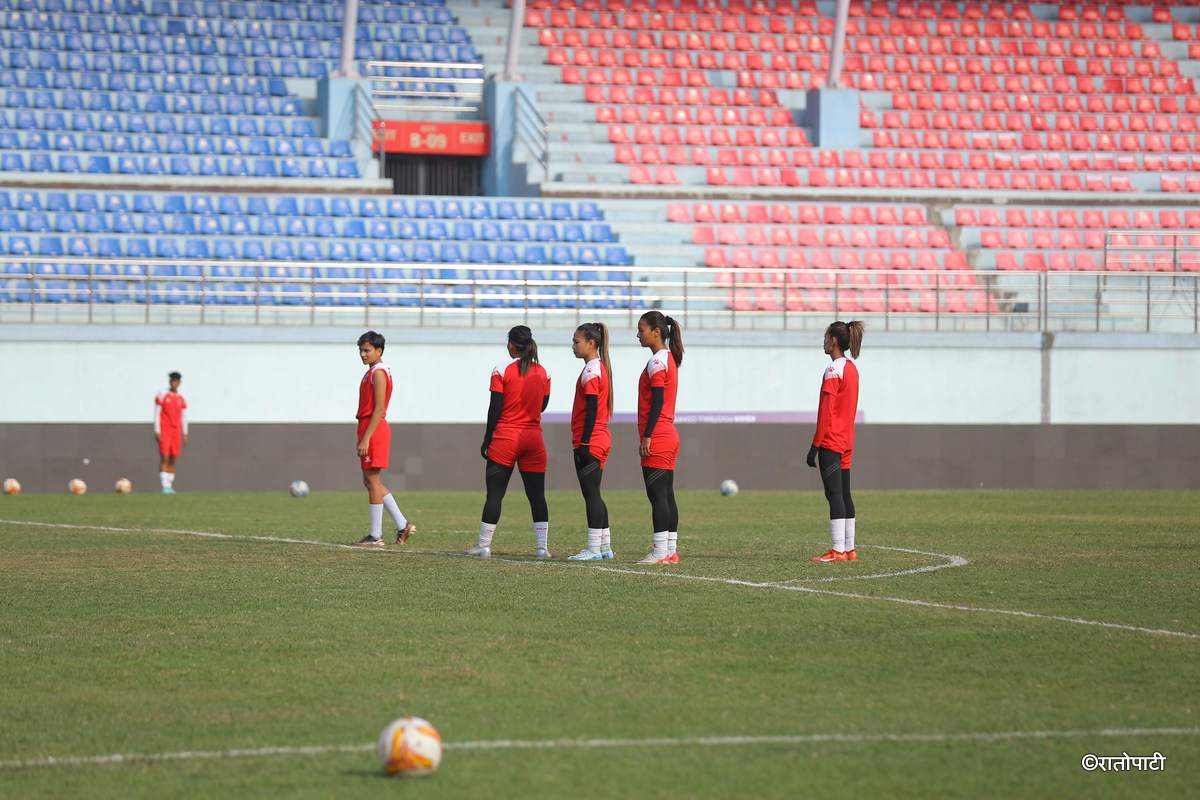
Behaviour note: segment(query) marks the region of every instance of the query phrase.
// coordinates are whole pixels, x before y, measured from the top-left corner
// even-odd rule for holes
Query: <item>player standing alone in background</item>
[[[821,385],[816,429],[806,461],[810,467],[819,467],[826,497],[830,508],[831,550],[810,559],[815,562],[827,563],[857,560],[855,545],[855,511],[850,488],[850,478],[859,387],[859,373],[854,361],[859,355],[864,325],[858,321],[845,322],[837,321],[827,327],[824,338],[824,351],[833,361],[825,370]]]
[[[415,525],[406,519],[395,500],[381,479],[381,472],[388,467],[390,456],[390,427],[385,417],[393,387],[391,370],[381,361],[386,341],[382,335],[373,331],[367,331],[357,341],[361,362],[369,368],[360,383],[357,416],[357,454],[360,460],[363,482],[369,494],[370,533],[353,544],[365,547],[385,547],[382,535],[382,516],[385,508],[393,519],[396,531],[396,543],[404,544],[416,529]]]
[[[639,320],[637,338],[640,345],[651,350],[652,355],[639,379],[638,428],[641,437],[639,452],[646,491],[652,507],[653,535],[653,551],[637,563],[662,564],[678,564],[677,544],[679,519],[673,484],[674,473],[680,442],[674,423],[678,382],[677,377],[684,353],[681,328],[674,319],[656,310],[644,314]]]
[[[159,474],[162,494],[175,494],[173,486],[176,470],[176,462],[188,440],[188,425],[186,416],[187,402],[178,390],[181,382],[181,373],[172,371],[169,375],[169,388],[158,393],[155,398],[154,432],[160,455]]]
[[[507,348],[511,361],[500,364],[491,372],[490,399],[485,436],[479,452],[486,461],[485,479],[486,495],[477,545],[467,551],[468,555],[484,558],[490,557],[490,547],[501,513],[502,501],[514,468],[519,469],[531,509],[536,543],[536,558],[548,558],[548,508],[545,496],[545,477],[547,458],[540,421],[550,395],[550,377],[538,361],[538,350],[529,328],[520,324],[509,330]]]
[[[612,410],[612,384],[608,329],[602,322],[580,324],[573,336],[572,348],[574,355],[586,363],[577,381],[572,413],[572,444],[577,477],[585,500],[587,528],[587,547],[567,560],[586,561],[614,558],[607,508],[601,496],[600,486],[611,443],[608,423]]]

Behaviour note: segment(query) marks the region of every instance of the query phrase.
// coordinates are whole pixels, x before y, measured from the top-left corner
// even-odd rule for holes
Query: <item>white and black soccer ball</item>
[[[310,492],[309,484],[302,480],[295,480],[290,484],[289,491],[292,497],[300,498],[308,496]]]
[[[737,495],[739,491],[738,483],[731,479],[725,479],[720,486],[720,491],[723,496],[728,497],[732,497]]]

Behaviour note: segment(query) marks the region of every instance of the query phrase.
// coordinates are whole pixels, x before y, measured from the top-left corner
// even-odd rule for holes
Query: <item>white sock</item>
[[[479,547],[490,548],[491,543],[497,527],[495,524],[490,524],[481,522],[478,544]]]
[[[534,522],[532,525],[536,541],[536,547],[539,549],[548,549],[548,529],[549,525],[548,522]]]
[[[845,521],[845,550],[850,551],[855,549],[855,518],[847,518]]]
[[[378,539],[382,538],[382,528],[383,504],[369,504],[370,529],[369,534],[371,538]]]
[[[611,529],[606,527],[601,532],[601,551],[611,550]]]
[[[159,475],[162,488],[166,488],[170,486],[169,473],[162,471]]]
[[[167,481],[167,486],[173,486],[174,481],[176,476],[173,472],[166,473]]]
[[[656,558],[661,558],[668,555],[668,537],[669,535],[667,531],[653,532],[653,553]]]
[[[844,552],[845,548],[846,519],[834,519],[830,521],[830,525],[832,544],[831,549],[837,552]]]
[[[383,499],[383,505],[392,518],[398,530],[402,530],[407,526],[408,522],[399,507],[392,494],[388,493]]]
[[[597,553],[601,550],[603,534],[603,529],[587,528],[587,549],[593,553]]]
[[[670,531],[668,534],[668,553],[672,554],[676,553],[677,547],[678,531]]]

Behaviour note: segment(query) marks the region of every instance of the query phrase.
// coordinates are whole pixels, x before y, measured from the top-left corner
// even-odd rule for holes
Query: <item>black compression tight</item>
[[[503,499],[514,468],[494,462],[488,459],[485,475],[486,497],[481,520],[488,524],[497,524],[500,518]],[[545,496],[545,472],[527,472],[521,471],[521,476],[532,513],[532,522],[548,522],[548,508]]]
[[[642,467],[643,476],[647,494],[652,510],[653,532],[678,531],[679,518],[673,486],[674,471],[647,467]]]
[[[609,527],[608,509],[602,498],[600,490],[603,474],[599,461],[593,460],[581,465],[577,465],[577,475],[586,506],[587,527],[593,529],[603,529]]]
[[[818,464],[825,493],[830,509],[830,519],[846,519],[855,517],[855,510],[850,487],[850,470],[840,469],[842,454],[823,448],[818,448]]]

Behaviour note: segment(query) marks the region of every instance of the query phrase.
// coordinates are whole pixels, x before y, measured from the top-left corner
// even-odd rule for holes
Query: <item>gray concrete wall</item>
[[[856,488],[1095,488],[1200,489],[1200,425],[864,425],[859,427],[853,480]],[[179,464],[179,490],[282,490],[297,477],[308,481],[315,491],[354,489],[360,487],[352,424],[193,424],[189,446]],[[94,491],[108,491],[117,477],[129,477],[140,491],[157,489],[157,454],[150,427],[145,424],[8,424],[0,425],[0,478],[17,477],[28,492],[61,492],[72,477],[82,477]],[[691,489],[715,489],[723,478],[735,478],[743,489],[818,489],[817,475],[803,464],[812,425],[752,424],[746,425],[696,424],[680,426],[683,447],[676,485]],[[482,490],[482,464],[478,451],[483,426],[475,424],[394,424],[392,464],[386,479],[394,490]],[[604,484],[610,488],[641,488],[633,425],[614,425],[614,449]],[[551,459],[548,484],[553,489],[576,489],[570,458],[569,427],[559,424],[545,426]]]

